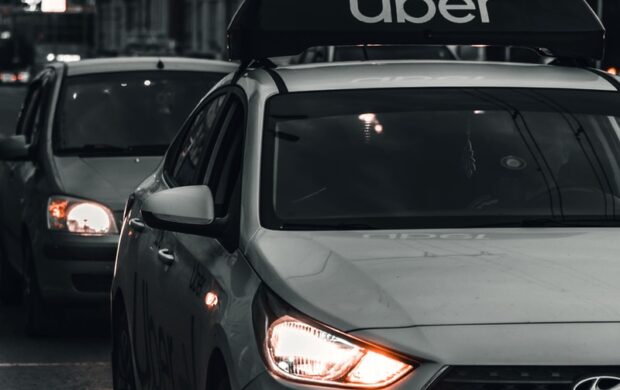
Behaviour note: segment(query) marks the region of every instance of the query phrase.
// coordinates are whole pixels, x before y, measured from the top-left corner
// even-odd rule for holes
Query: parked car
[[[156,168],[169,143],[192,108],[213,85],[234,67],[230,63],[184,59],[159,58],[125,59],[119,58],[66,64],[56,63],[46,68],[30,85],[17,127],[16,135],[0,142],[0,240],[1,245],[0,270],[0,295],[4,301],[17,301],[23,295],[25,306],[27,331],[33,335],[45,332],[50,318],[60,310],[58,305],[72,303],[104,303],[108,301],[123,206],[132,189]]]
[[[406,15],[401,1],[396,15],[407,22],[398,23],[386,0],[383,14],[352,12],[357,1],[247,0],[229,29],[230,51],[243,67],[219,83],[193,112],[156,171],[135,190],[125,210],[112,290],[114,389],[253,390],[387,389],[392,390],[611,390],[620,387],[620,239],[620,78],[581,65],[603,55],[604,28],[584,0],[562,0],[562,13],[549,6],[549,0],[468,1],[467,5],[428,1],[428,16]],[[276,67],[264,58],[291,55],[317,45],[357,44],[368,43],[454,44],[544,47],[558,59],[553,65],[448,61],[394,61],[312,64]]]

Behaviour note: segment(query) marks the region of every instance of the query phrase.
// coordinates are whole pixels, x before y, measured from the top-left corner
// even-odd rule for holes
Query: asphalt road
[[[0,135],[8,135],[14,133],[19,110],[22,104],[26,91],[25,87],[8,87],[0,87]]]
[[[72,309],[66,314],[59,327],[50,336],[35,339],[26,337],[23,331],[23,316],[21,307],[0,306],[0,389],[5,390],[112,390],[110,355],[109,319],[104,310],[90,311]]]

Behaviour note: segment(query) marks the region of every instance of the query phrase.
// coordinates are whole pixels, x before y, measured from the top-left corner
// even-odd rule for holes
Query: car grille
[[[432,384],[427,389],[432,390],[573,390],[574,386],[579,380],[595,376],[612,375],[618,376],[620,372],[620,367],[549,367],[545,366],[529,367],[498,367],[480,366],[474,367],[457,366],[449,368]]]

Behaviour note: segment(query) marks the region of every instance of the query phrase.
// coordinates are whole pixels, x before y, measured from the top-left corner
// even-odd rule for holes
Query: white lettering
[[[408,13],[405,6],[409,0],[394,0],[396,8],[396,18],[397,23],[407,23],[422,24],[427,23],[435,17],[438,9],[443,18],[452,23],[459,24],[470,23],[476,19],[476,1],[478,6],[480,17],[482,23],[490,23],[490,18],[488,10],[488,0],[440,0],[437,6],[436,0],[414,0],[424,2],[426,6],[426,14],[418,16],[413,16]],[[374,16],[364,15],[361,11],[359,5],[359,0],[350,0],[350,9],[353,16],[358,20],[364,23],[372,24],[381,23],[392,23],[392,0],[381,0],[382,10],[378,15]],[[466,14],[458,16],[454,14],[460,11],[471,11]],[[450,1],[460,1],[462,4],[449,4]]]
[[[362,22],[371,24],[380,23],[378,22],[391,23],[392,19],[391,5],[390,0],[382,0],[382,5],[383,9],[377,16],[371,17],[363,14],[360,9],[358,0],[350,0],[350,8],[352,13],[355,18]]]
[[[482,23],[490,23],[490,19],[487,7],[487,2],[490,0],[478,0]]]
[[[463,16],[459,17],[453,15],[450,11],[475,11],[476,7],[472,0],[461,0],[465,4],[448,4],[448,0],[440,0],[439,5],[439,9],[442,16],[447,20],[453,23],[460,24],[468,23],[474,20],[475,18],[474,14],[470,12]]]
[[[427,13],[423,16],[416,17],[409,15],[405,9],[405,3],[409,0],[396,0],[396,4],[397,22],[402,23],[408,22],[416,24],[423,24],[428,22],[433,19],[436,14],[437,9],[435,4],[433,0],[423,0],[427,6]]]

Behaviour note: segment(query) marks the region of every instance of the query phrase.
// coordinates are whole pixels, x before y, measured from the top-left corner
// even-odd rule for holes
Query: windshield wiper
[[[306,230],[376,230],[377,227],[370,225],[366,224],[348,223],[339,223],[329,224],[319,223],[315,224],[309,223],[285,223],[281,225],[281,230],[297,230],[301,231]]]

